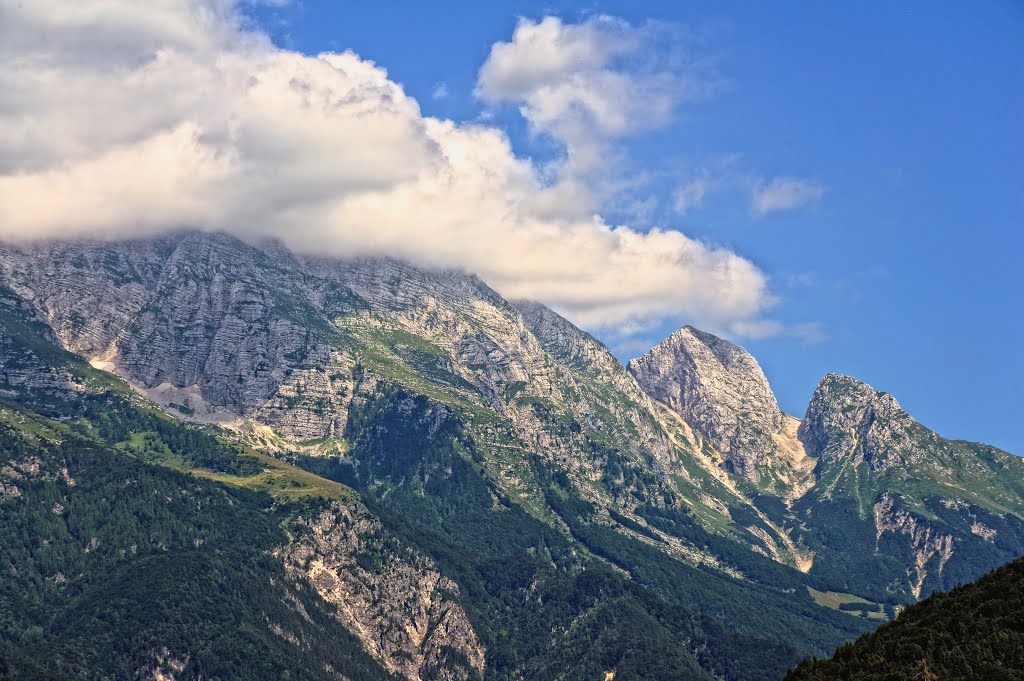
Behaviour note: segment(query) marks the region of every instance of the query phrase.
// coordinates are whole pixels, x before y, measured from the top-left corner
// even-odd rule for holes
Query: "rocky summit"
[[[601,342],[539,302],[507,300],[471,273],[425,269],[388,258],[329,259],[290,253],[277,243],[251,244],[223,234],[183,232],[142,240],[0,244],[0,663],[14,678],[278,678],[345,679],[779,679],[803,657],[826,654],[930,593],[964,582],[1024,553],[1024,462],[988,445],[945,439],[917,422],[892,397],[848,376],[824,376],[801,420],[782,411],[757,360],[729,340],[686,326],[625,367]]]
[[[647,393],[673,411],[700,433],[723,455],[728,469],[733,473],[756,484],[787,489],[806,480],[813,466],[804,455],[799,441],[794,437],[797,420],[782,412],[763,372],[756,360],[740,346],[686,325],[641,357],[628,362],[629,371]]]

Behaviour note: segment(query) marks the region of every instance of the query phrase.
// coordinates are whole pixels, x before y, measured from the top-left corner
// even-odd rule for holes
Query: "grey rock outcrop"
[[[756,360],[740,346],[686,325],[646,354],[629,362],[628,369],[646,393],[672,410],[702,435],[726,457],[728,467],[736,474],[754,482],[762,481],[765,467],[788,465],[789,460],[803,458],[799,453],[780,457],[779,437],[785,437],[793,420],[782,412],[763,372]]]
[[[873,507],[873,514],[876,530],[876,541],[881,539],[882,535],[887,532],[905,536],[909,542],[913,558],[913,565],[907,570],[910,581],[910,590],[917,599],[921,596],[923,586],[931,568],[941,574],[954,552],[955,540],[952,534],[938,530],[906,510],[900,507],[897,499],[893,494],[885,492]]]
[[[546,306],[538,302],[522,300],[513,303],[523,317],[524,322],[543,347],[545,351],[560,362],[568,366],[597,374],[614,374],[623,373],[622,366],[607,348],[590,334],[580,329]]]
[[[335,605],[337,619],[363,643],[364,647],[390,671],[410,681],[428,678],[443,681],[460,681],[483,676],[485,662],[485,651],[458,601],[459,587],[440,573],[430,560],[384,532],[379,521],[358,503],[346,504],[335,502],[328,507],[294,518],[287,526],[291,541],[277,552],[290,575],[307,581],[325,601]]]
[[[183,406],[188,414],[224,422],[239,417],[252,417],[277,427],[285,436],[301,439],[332,435],[343,425],[351,361],[328,344],[324,316],[309,301],[316,293],[302,272],[286,259],[276,259],[229,236],[186,233],[153,240],[109,243],[91,242],[36,244],[24,247],[0,246],[0,273],[13,290],[31,303],[67,349],[121,375],[159,403]]]
[[[540,454],[559,458],[589,490],[602,475],[605,454],[592,452],[584,426],[621,442],[623,453],[644,467],[666,465],[672,446],[659,424],[653,405],[605,346],[543,307],[544,324],[535,325],[540,307],[526,315],[473,275],[455,271],[427,270],[388,258],[327,259],[295,256],[274,243],[260,248],[227,235],[185,232],[149,240],[109,242],[56,242],[0,246],[0,280],[28,302],[55,333],[62,346],[119,375],[179,418],[233,425],[269,426],[284,439],[301,441],[343,436],[358,373],[370,372],[449,402],[478,403],[512,425],[515,440]],[[556,328],[587,366],[569,360],[546,333]],[[509,445],[509,433],[493,432],[496,447]]]
[[[838,374],[828,374],[819,382],[797,434],[807,450],[826,464],[845,457],[856,463],[866,461],[874,472],[882,472],[895,465],[911,465],[920,463],[927,447],[938,443],[938,437],[915,422],[900,406],[892,395],[877,391],[870,386],[856,379]]]
[[[29,401],[37,399],[62,399],[70,395],[84,392],[88,387],[66,366],[66,356],[53,357],[52,343],[55,339],[49,327],[35,318],[35,313],[32,306],[5,287],[0,286],[0,396],[17,395]],[[44,343],[34,342],[42,339]]]

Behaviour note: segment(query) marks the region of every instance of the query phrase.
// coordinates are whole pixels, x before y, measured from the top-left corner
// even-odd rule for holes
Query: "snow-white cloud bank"
[[[266,35],[246,23],[233,0],[0,0],[0,239],[137,236],[182,227],[228,231],[247,238],[276,237],[296,250],[336,255],[389,254],[431,266],[461,267],[478,273],[506,296],[540,299],[590,327],[634,324],[671,317],[737,330],[762,319],[772,300],[765,275],[751,262],[726,249],[712,247],[671,229],[643,231],[606,223],[599,215],[573,210],[553,211],[540,200],[552,187],[551,171],[515,155],[502,129],[428,118],[383,68],[350,52],[308,56],[275,46]],[[481,73],[479,89],[487,98],[519,101],[530,121],[578,148],[583,120],[606,138],[625,133],[631,126],[659,124],[680,98],[667,83],[680,83],[667,71],[619,71],[609,68],[611,58],[633,49],[639,31],[615,20],[593,19],[576,26],[552,20],[521,24],[511,43],[496,45]],[[638,99],[656,105],[635,110]]]

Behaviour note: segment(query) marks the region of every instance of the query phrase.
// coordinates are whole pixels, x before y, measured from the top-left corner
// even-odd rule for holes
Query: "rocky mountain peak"
[[[629,362],[628,369],[647,393],[673,410],[727,456],[735,473],[752,480],[758,477],[754,468],[765,462],[766,454],[776,449],[773,436],[784,431],[785,418],[759,364],[747,351],[731,342],[686,325],[644,355]]]
[[[869,385],[852,377],[830,373],[819,382],[798,433],[807,450],[813,455],[831,459],[849,455],[868,461],[874,470],[883,470],[899,460],[912,455],[912,438],[933,435],[914,421],[900,406],[892,395],[876,390]]]

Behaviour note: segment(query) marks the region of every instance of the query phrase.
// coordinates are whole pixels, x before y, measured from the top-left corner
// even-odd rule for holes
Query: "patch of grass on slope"
[[[831,591],[819,591],[808,585],[807,589],[815,602],[822,606],[848,613],[855,616],[862,616],[872,619],[884,621],[889,619],[885,605],[873,602],[855,595]]]

